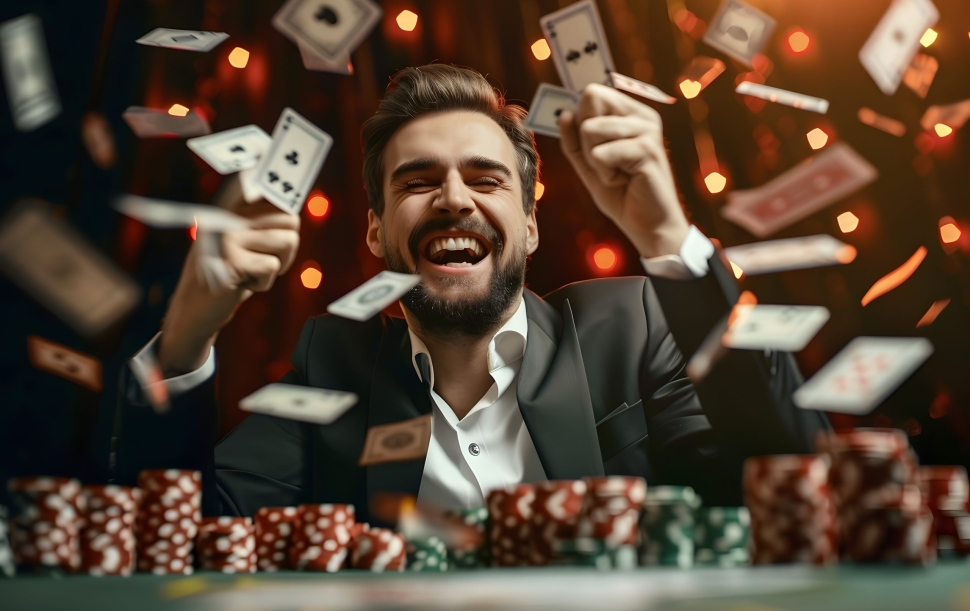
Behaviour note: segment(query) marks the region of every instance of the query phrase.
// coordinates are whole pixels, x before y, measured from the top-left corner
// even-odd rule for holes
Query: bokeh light
[[[403,10],[396,16],[396,22],[401,29],[409,32],[414,30],[418,21],[418,15],[410,10]]]
[[[711,172],[703,179],[710,193],[714,194],[719,193],[725,188],[727,181],[726,177],[718,172]]]
[[[693,99],[698,95],[702,88],[702,84],[697,81],[687,79],[680,82],[679,87],[682,93],[686,99]]]
[[[819,128],[814,128],[806,134],[807,139],[812,149],[817,150],[825,146],[828,140],[828,136],[824,131]]]
[[[535,185],[535,193],[534,197],[535,201],[539,201],[542,197],[544,193],[544,187],[543,183],[537,181]]]
[[[551,50],[546,40],[544,38],[538,40],[532,44],[531,49],[534,56],[539,60],[547,60],[551,55]]]
[[[942,223],[939,228],[941,241],[946,244],[950,244],[959,240],[962,234],[960,228],[950,218],[949,222]]]
[[[303,286],[309,289],[317,289],[321,284],[323,275],[318,265],[315,261],[309,260],[303,264],[303,270],[300,275]]]
[[[612,269],[616,265],[617,259],[615,251],[611,248],[607,246],[601,246],[594,251],[593,258],[594,265],[601,270],[607,271]]]
[[[919,41],[923,47],[928,47],[936,41],[938,37],[938,32],[931,28],[928,28],[921,37]]]
[[[176,103],[171,106],[168,111],[168,114],[179,117],[183,117],[187,115],[190,109],[182,105]]]
[[[329,200],[319,191],[313,191],[307,201],[307,211],[311,216],[319,218],[324,217],[329,212],[330,204]]]
[[[734,275],[736,279],[740,279],[743,274],[743,269],[732,261],[729,261]]]
[[[953,133],[953,129],[949,126],[943,123],[937,123],[934,127],[936,134],[940,137],[947,137]]]
[[[789,45],[792,51],[796,53],[800,53],[806,50],[810,43],[810,38],[804,31],[796,30],[789,35],[788,40]]]
[[[839,215],[837,219],[840,229],[844,233],[849,233],[855,230],[859,224],[859,218],[851,212],[847,211]]]
[[[248,51],[240,47],[235,47],[230,53],[228,57],[229,64],[239,69],[245,68],[248,63],[250,54]]]

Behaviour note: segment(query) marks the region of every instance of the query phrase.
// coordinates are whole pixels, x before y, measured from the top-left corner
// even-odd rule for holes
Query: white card
[[[705,31],[703,42],[721,51],[746,65],[751,65],[752,57],[764,47],[777,23],[772,17],[753,7],[737,0],[725,0]]]
[[[405,294],[420,282],[420,275],[404,274],[387,271],[383,271],[346,295],[328,306],[327,311],[332,314],[359,321],[368,320]]]
[[[162,28],[158,28],[136,40],[137,44],[183,50],[202,52],[208,52],[230,37],[227,33],[219,32],[196,31]]]
[[[574,91],[581,92],[587,84],[594,83],[610,85],[610,73],[615,71],[614,64],[601,22],[597,7],[594,0],[582,0],[565,8],[542,17],[540,23],[545,38],[550,46],[557,71],[565,87]]]
[[[920,46],[919,41],[926,29],[933,26],[939,18],[939,12],[931,0],[894,0],[859,52],[860,62],[873,79],[881,91],[887,95],[894,94]]]
[[[333,143],[332,137],[290,108],[285,108],[274,129],[272,143],[257,168],[256,185],[269,202],[292,214],[298,214],[323,165]]]
[[[158,228],[187,228],[197,224],[200,229],[217,232],[248,226],[249,220],[217,206],[192,204],[148,198],[132,195],[123,195],[116,200],[115,207],[118,211],[147,225]]]
[[[640,96],[653,101],[665,104],[673,104],[676,100],[676,98],[665,93],[655,86],[612,71],[610,75],[613,87],[620,90]]]
[[[334,65],[347,58],[366,37],[381,18],[382,9],[370,0],[330,0],[323,2],[316,0],[289,0],[277,11],[272,20],[273,26],[296,43]]]
[[[792,394],[794,403],[802,408],[860,415],[868,414],[880,404],[900,385],[913,374],[933,352],[933,346],[927,338],[856,337],[807,382]]]
[[[726,248],[724,253],[730,261],[740,267],[747,276],[849,263],[855,259],[857,252],[854,246],[846,244],[827,234],[820,234],[812,236],[766,241]]]
[[[211,128],[206,120],[192,109],[184,116],[171,115],[165,110],[155,109],[136,106],[129,106],[121,116],[136,135],[140,138],[169,137],[191,137],[211,134]]]
[[[188,147],[219,173],[225,175],[255,166],[272,141],[269,135],[256,125],[248,125],[205,136],[189,139],[186,143]]]
[[[343,56],[332,62],[317,55],[312,51],[307,48],[305,44],[298,42],[297,45],[299,49],[304,67],[308,70],[347,75],[353,75],[353,66],[349,54]]]
[[[749,95],[775,103],[781,104],[822,114],[826,113],[830,103],[824,99],[780,89],[748,81],[744,81],[737,86],[735,91],[740,94]]]
[[[275,383],[266,386],[241,400],[239,406],[244,410],[273,416],[325,425],[332,423],[358,402],[358,396],[352,393],[297,385]]]
[[[537,90],[530,106],[529,112],[524,122],[524,126],[533,132],[556,138],[560,137],[558,119],[561,112],[567,109],[575,114],[579,101],[579,95],[567,89],[542,82]]]
[[[238,172],[238,175],[244,200],[248,203],[252,204],[264,197],[257,184],[259,165]]]
[[[734,318],[722,338],[722,344],[726,347],[737,349],[760,350],[774,350],[790,352],[801,351],[830,317],[829,310],[820,306],[801,306],[738,304],[733,309]]]
[[[7,97],[16,129],[23,132],[31,131],[50,121],[62,111],[52,73],[40,19],[33,13],[0,24],[0,54]]]

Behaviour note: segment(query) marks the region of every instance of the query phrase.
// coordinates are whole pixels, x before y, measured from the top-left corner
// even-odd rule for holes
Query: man
[[[214,341],[236,307],[255,291],[265,291],[293,263],[299,220],[264,203],[241,208],[253,225],[225,236],[224,253],[234,287],[211,293],[197,277],[192,250],[159,335],[145,350],[155,351],[173,399],[170,412],[160,416],[145,408],[138,388],[130,384],[122,411],[118,480],[131,481],[139,469],[150,467],[193,468],[205,471],[207,513],[251,515],[261,506],[321,502],[354,503],[363,521],[376,494],[401,491],[440,507],[481,507],[489,490],[518,483],[609,474],[638,474],[652,483],[693,484],[709,504],[740,504],[740,462],[751,454],[808,452],[815,432],[827,426],[823,416],[793,408],[788,396],[801,380],[790,354],[731,351],[696,389],[685,375],[685,360],[736,301],[738,292],[710,242],[686,221],[663,146],[660,118],[654,110],[613,89],[587,86],[576,114],[561,113],[562,148],[598,206],[638,248],[649,276],[583,282],[567,286],[542,299],[523,288],[527,258],[539,245],[533,197],[539,160],[521,108],[508,105],[478,72],[444,65],[430,65],[398,72],[377,112],[363,127],[364,177],[370,204],[367,245],[395,271],[421,274],[421,283],[402,298],[404,320],[379,316],[362,323],[325,315],[307,320],[292,358],[294,368],[281,382],[355,392],[360,402],[327,427],[253,414],[215,446],[218,410],[213,396]],[[430,416],[432,432],[426,457],[359,466],[368,430]]]

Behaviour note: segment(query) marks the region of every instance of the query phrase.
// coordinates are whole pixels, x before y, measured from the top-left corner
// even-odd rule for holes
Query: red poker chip
[[[404,571],[406,564],[406,545],[403,535],[386,528],[374,528],[362,532],[354,539],[350,547],[351,555],[350,564],[352,568],[369,570],[373,572]]]

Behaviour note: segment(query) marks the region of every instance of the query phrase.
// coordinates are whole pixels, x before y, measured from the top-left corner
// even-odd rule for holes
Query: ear
[[[536,216],[536,207],[534,203],[531,211],[527,217],[526,227],[527,229],[527,237],[526,244],[527,254],[531,255],[537,250],[539,242],[538,230]]]
[[[371,252],[375,257],[384,258],[385,254],[383,239],[383,233],[380,220],[373,210],[368,210],[368,225],[366,237],[367,244]]]

